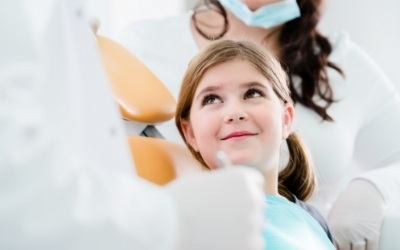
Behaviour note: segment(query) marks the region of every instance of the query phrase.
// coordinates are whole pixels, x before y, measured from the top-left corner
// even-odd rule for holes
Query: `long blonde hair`
[[[192,154],[202,164],[207,167],[200,153],[195,151],[185,139],[181,125],[182,121],[189,121],[190,112],[195,92],[204,74],[210,69],[220,64],[237,59],[243,60],[248,62],[270,82],[275,93],[284,103],[293,103],[288,86],[287,75],[279,63],[273,56],[263,49],[250,42],[243,41],[221,40],[222,41],[213,42],[192,59],[185,73],[182,83],[178,101],[175,119],[176,125],[181,135]],[[314,173],[307,152],[304,147],[299,138],[295,133],[291,133],[286,140],[289,149],[290,157],[287,165],[279,174],[278,180],[279,184],[278,189],[280,194],[293,201],[293,194],[300,200],[305,200],[309,198],[314,190],[316,185]]]

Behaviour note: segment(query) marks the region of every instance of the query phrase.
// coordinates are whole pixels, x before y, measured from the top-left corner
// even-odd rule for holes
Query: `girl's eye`
[[[211,104],[222,103],[222,100],[216,95],[215,95],[211,94],[213,95],[208,95],[203,98],[202,105],[203,106]]]
[[[244,99],[252,98],[263,97],[265,96],[264,92],[258,89],[254,88],[249,88],[251,89],[248,89],[244,95]]]

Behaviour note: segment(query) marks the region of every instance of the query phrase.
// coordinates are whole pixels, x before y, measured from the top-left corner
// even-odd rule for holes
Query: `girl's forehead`
[[[195,93],[201,92],[205,89],[232,88],[245,87],[253,83],[257,83],[260,85],[264,85],[267,87],[273,86],[272,85],[265,75],[262,74],[262,73],[246,60],[241,60],[238,59],[222,63],[221,63],[209,68],[203,75],[199,81]]]
[[[252,80],[263,81],[263,80],[267,81],[266,77],[253,65],[249,62],[245,60],[236,59],[230,61],[224,62],[213,66],[207,69],[205,73],[202,76],[197,87],[198,88],[209,84],[214,85],[224,84],[226,82],[230,82],[230,83],[247,81]]]

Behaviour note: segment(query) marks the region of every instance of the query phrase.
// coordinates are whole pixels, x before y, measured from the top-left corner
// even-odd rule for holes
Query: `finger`
[[[366,242],[366,249],[369,250],[375,250],[379,249],[379,240],[377,239],[367,239]]]
[[[341,244],[337,244],[336,247],[338,250],[352,250],[352,244],[350,243],[346,243],[345,245]]]
[[[351,250],[366,250],[367,244],[365,239],[363,239],[355,242],[351,242]]]

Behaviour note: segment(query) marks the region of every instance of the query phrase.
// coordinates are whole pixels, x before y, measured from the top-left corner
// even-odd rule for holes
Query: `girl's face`
[[[206,72],[201,80],[195,93],[191,108],[189,121],[182,121],[182,129],[188,143],[201,154],[206,164],[212,169],[217,167],[216,153],[220,150],[227,154],[232,163],[256,167],[264,172],[269,170],[278,168],[280,145],[284,138],[288,136],[294,113],[293,105],[289,104],[284,104],[277,96],[273,90],[271,83],[260,73],[246,61],[238,59],[217,65]]]

